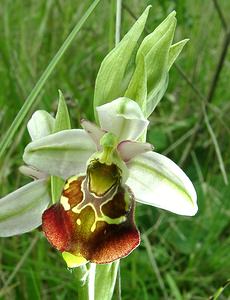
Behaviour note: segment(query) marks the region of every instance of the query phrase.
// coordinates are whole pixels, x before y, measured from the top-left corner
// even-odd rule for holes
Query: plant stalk
[[[122,0],[117,0],[116,13],[116,23],[115,40],[115,45],[116,45],[120,42],[121,36],[121,22],[122,6]]]

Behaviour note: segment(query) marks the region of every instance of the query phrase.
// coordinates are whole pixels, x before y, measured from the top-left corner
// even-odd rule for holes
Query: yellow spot
[[[66,190],[70,187],[70,183],[77,180],[78,178],[77,174],[76,176],[73,176],[68,179],[64,187],[64,190]]]
[[[81,220],[79,219],[77,219],[76,223],[79,225],[81,225]]]
[[[78,209],[76,205],[73,209],[72,207],[72,211],[75,213],[80,213],[82,209]],[[83,206],[83,208],[84,208],[84,207]]]
[[[69,199],[67,197],[63,196],[61,196],[60,202],[62,205],[65,211],[66,209],[66,211],[70,210],[71,207],[70,206],[69,201],[68,203]]]
[[[91,228],[91,232],[94,232],[96,228],[96,221],[95,221]]]
[[[69,268],[73,268],[83,265],[87,263],[87,261],[82,255],[78,254],[74,255],[68,252],[63,252],[62,255],[64,259],[65,260],[67,265]]]

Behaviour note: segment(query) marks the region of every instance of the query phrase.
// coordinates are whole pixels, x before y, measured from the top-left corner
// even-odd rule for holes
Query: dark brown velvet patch
[[[117,193],[113,198],[112,200],[106,203],[102,206],[102,212],[109,217],[114,218],[121,217],[119,216],[125,215],[129,212],[127,211],[126,210],[126,204],[124,196],[124,192],[121,191],[121,190],[117,192]],[[129,209],[129,206],[131,205],[128,205],[127,209]]]
[[[138,231],[134,222],[134,199],[132,198],[129,212],[126,215],[126,221],[119,224],[108,224],[104,222],[97,222],[99,223],[95,232],[91,237],[88,244],[91,246],[87,248],[87,259],[92,262],[100,264],[108,263],[118,259],[126,256],[139,245],[140,241],[140,235]],[[120,196],[125,194],[120,193]]]

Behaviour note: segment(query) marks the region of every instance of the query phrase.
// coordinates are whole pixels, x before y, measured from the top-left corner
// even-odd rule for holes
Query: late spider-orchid
[[[140,238],[134,219],[135,201],[161,208],[183,215],[192,216],[197,212],[196,193],[192,184],[183,171],[169,159],[153,151],[153,147],[145,141],[148,122],[147,118],[153,111],[163,96],[167,87],[169,70],[186,43],[187,39],[172,44],[176,23],[175,12],[171,13],[161,24],[140,43],[138,42],[143,31],[150,7],[147,8],[122,40],[105,58],[102,63],[96,79],[94,98],[95,117],[98,121],[98,126],[84,119],[81,124],[83,129],[62,129],[70,128],[69,115],[62,96],[60,98],[61,108],[55,119],[45,111],[36,111],[27,125],[32,141],[25,149],[24,160],[27,165],[20,169],[37,180],[0,199],[0,236],[10,236],[27,232],[41,225],[44,233],[51,244],[61,252],[69,267],[75,267],[90,262],[103,264],[111,262],[127,255],[139,244]],[[64,179],[65,183],[61,193],[58,179],[54,176]],[[52,190],[52,199],[54,204],[47,209],[51,199],[50,190]],[[51,189],[49,179],[51,175]]]
[[[24,160],[27,164],[46,174],[58,176],[66,180],[60,201],[45,210],[42,217],[42,228],[49,242],[62,253],[69,267],[75,267],[87,262],[108,263],[127,255],[139,245],[140,239],[134,220],[134,213],[135,201],[165,209],[178,214],[192,216],[197,212],[196,193],[192,184],[186,175],[174,162],[162,155],[152,151],[152,145],[140,141],[145,133],[148,123],[137,103],[130,99],[123,97],[101,106],[97,107],[100,128],[88,121],[82,120],[82,129],[65,130],[51,135],[48,129],[52,125],[51,117],[48,117],[41,137],[36,116],[32,117],[28,127],[33,140],[25,149]],[[26,198],[31,197],[30,202],[35,197],[38,183],[28,184]],[[40,199],[45,198],[40,203],[47,203],[47,197],[48,191],[44,188]],[[6,197],[21,197],[21,189]],[[47,186],[45,178],[37,181],[43,186]],[[31,220],[29,231],[33,228],[33,220]],[[42,211],[46,208],[42,206],[40,210],[40,221]],[[34,222],[34,227],[39,226],[38,222]]]

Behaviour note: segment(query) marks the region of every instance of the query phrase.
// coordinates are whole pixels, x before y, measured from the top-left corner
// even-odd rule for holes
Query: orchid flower
[[[145,118],[138,104],[129,98],[123,97],[96,108],[98,115],[100,127],[93,123],[82,119],[82,129],[70,129],[51,134],[47,125],[43,125],[41,130],[36,127],[38,115],[32,118],[29,124],[29,130],[33,140],[25,149],[23,158],[26,164],[45,174],[53,175],[63,178],[66,182],[59,201],[45,210],[42,216],[42,229],[48,240],[53,246],[61,252],[68,266],[72,268],[90,262],[102,264],[111,262],[127,255],[140,244],[140,235],[134,220],[135,201],[167,210],[182,215],[192,216],[197,212],[196,193],[192,183],[181,169],[167,157],[153,151],[153,146],[140,141],[149,123]],[[47,204],[48,186],[45,179],[41,179],[27,185],[6,197],[5,201],[24,197],[32,204],[39,200],[36,191],[40,191],[39,198],[41,203]],[[22,228],[26,224],[22,224],[17,229],[16,234],[30,230],[32,226],[28,228]],[[38,226],[38,222],[33,222],[34,228]],[[47,207],[40,208],[40,214]],[[45,124],[51,119],[47,118]]]
[[[27,125],[32,140],[25,149],[23,158],[26,165],[21,170],[37,180],[0,199],[0,236],[10,236],[27,232],[42,225],[42,229],[50,244],[62,253],[68,267],[73,268],[89,262],[100,264],[109,263],[126,256],[140,244],[140,234],[134,221],[135,201],[170,211],[181,215],[192,216],[197,212],[196,193],[192,183],[183,171],[167,157],[153,151],[153,146],[145,142],[146,133],[149,122],[147,118],[162,98],[168,83],[168,73],[173,63],[185,45],[188,39],[172,44],[176,23],[175,12],[171,13],[156,29],[144,39],[138,48],[138,42],[143,31],[150,7],[148,7],[118,45],[105,58],[101,65],[96,81],[94,99],[95,117],[98,125],[82,119],[81,125],[83,129],[71,129],[65,113],[59,116],[65,127],[57,125],[56,120],[45,111],[36,111]],[[65,181],[64,186],[54,204],[48,208],[50,201],[50,179],[58,177]]]

